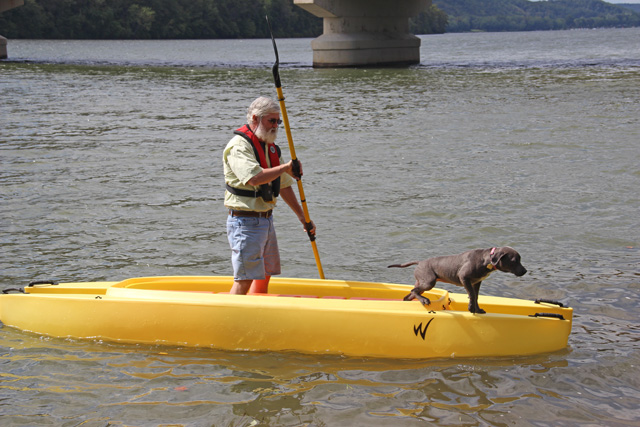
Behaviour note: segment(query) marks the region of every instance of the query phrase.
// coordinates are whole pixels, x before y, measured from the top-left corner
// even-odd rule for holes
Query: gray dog
[[[510,247],[499,247],[487,249],[473,249],[457,255],[435,257],[424,260],[392,265],[387,267],[406,267],[417,264],[414,274],[416,281],[413,290],[403,299],[407,301],[418,299],[423,305],[430,305],[430,300],[420,294],[433,288],[437,281],[463,286],[466,290],[470,300],[468,309],[472,313],[482,314],[487,313],[478,306],[478,296],[481,283],[486,278],[495,270],[511,273],[519,277],[524,275],[527,271],[522,265],[520,254],[514,249]]]

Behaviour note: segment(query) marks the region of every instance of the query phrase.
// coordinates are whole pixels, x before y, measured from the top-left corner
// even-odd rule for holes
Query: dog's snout
[[[526,274],[527,272],[527,271],[524,267],[518,271],[516,275],[516,276],[520,277]]]

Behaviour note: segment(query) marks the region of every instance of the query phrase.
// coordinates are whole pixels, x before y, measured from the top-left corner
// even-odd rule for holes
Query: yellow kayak
[[[487,314],[468,313],[468,296],[435,288],[423,294],[431,300],[431,305],[425,307],[417,301],[402,301],[412,286],[385,283],[291,278],[271,278],[268,294],[228,295],[233,278],[220,276],[134,278],[119,282],[51,283],[30,284],[21,292],[8,292],[0,296],[0,319],[5,325],[48,336],[136,343],[203,347],[239,351],[279,351],[393,358],[430,358],[519,356],[556,351],[566,347],[571,329],[573,310],[557,302],[531,301],[480,295],[479,303]]]

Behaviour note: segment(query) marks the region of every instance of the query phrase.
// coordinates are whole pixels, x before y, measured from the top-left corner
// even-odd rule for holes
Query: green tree
[[[441,34],[445,32],[448,22],[448,18],[445,12],[432,5],[428,10],[421,13],[416,17],[410,19],[410,31],[415,34]]]
[[[492,31],[550,30],[555,29],[607,27],[630,26],[640,26],[640,15],[627,8],[605,2],[601,0],[556,0],[540,1],[516,0],[433,0],[435,4],[449,16],[447,31],[453,32],[477,30]]]
[[[129,20],[129,25],[132,30],[133,36],[137,38],[147,38],[151,29],[153,23],[155,19],[155,11],[151,8],[147,6],[141,6],[138,4],[133,4],[128,8]]]

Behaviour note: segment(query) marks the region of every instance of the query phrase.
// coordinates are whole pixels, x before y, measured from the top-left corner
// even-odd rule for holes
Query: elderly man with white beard
[[[226,185],[224,206],[230,211],[227,220],[227,234],[232,253],[232,262],[234,273],[234,282],[230,294],[267,293],[270,276],[281,274],[280,259],[272,213],[279,195],[297,216],[305,229],[315,235],[315,225],[306,223],[303,210],[291,185],[302,177],[302,167],[298,159],[283,163],[280,149],[275,143],[278,127],[281,123],[279,105],[268,97],[258,97],[250,106],[247,113],[247,124],[236,130],[235,135],[226,146],[223,153],[224,174]]]

